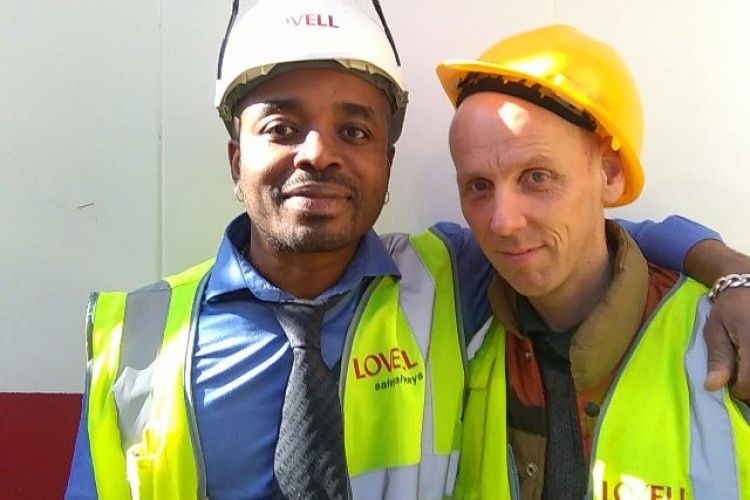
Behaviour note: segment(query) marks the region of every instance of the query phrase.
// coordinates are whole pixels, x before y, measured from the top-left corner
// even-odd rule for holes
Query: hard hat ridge
[[[232,133],[233,107],[256,86],[281,73],[292,69],[316,67],[332,68],[349,71],[365,79],[385,94],[391,107],[390,140],[395,143],[401,133],[408,96],[395,47],[378,2],[374,0],[375,10],[383,21],[383,29],[372,17],[352,6],[348,0],[259,0],[251,5],[235,0],[232,7],[232,13],[220,52],[215,104],[228,130]]]
[[[597,122],[588,111],[580,108],[536,83],[530,83],[523,79],[517,81],[508,79],[499,75],[486,75],[479,73],[469,73],[458,85],[460,90],[457,97],[456,107],[460,106],[461,102],[471,95],[481,92],[497,92],[513,96],[547,109],[569,122],[591,132],[595,131],[597,127]]]

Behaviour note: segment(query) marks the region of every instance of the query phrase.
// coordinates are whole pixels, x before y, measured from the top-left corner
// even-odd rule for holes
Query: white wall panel
[[[83,327],[88,292],[94,288],[132,287],[157,275],[159,162],[158,84],[159,58],[158,4],[151,0],[95,2],[81,1],[2,1],[0,22],[0,227],[3,242],[0,254],[0,391],[81,391],[85,364]]]
[[[243,208],[235,199],[226,151],[227,134],[213,104],[218,51],[231,10],[231,1],[202,1],[164,0],[164,47],[163,88],[165,204],[164,209],[164,273],[173,273],[198,262],[214,256],[226,223]]]

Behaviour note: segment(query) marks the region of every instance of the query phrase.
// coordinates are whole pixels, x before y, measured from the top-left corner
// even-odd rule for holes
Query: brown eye
[[[343,129],[343,134],[346,139],[353,140],[360,140],[366,138],[367,136],[366,132],[362,128],[355,126],[348,126]]]
[[[481,193],[489,190],[491,186],[490,182],[484,179],[477,179],[471,183],[469,187],[472,192]]]
[[[265,129],[265,133],[275,137],[286,137],[294,133],[294,129],[289,125],[281,123],[273,124]]]

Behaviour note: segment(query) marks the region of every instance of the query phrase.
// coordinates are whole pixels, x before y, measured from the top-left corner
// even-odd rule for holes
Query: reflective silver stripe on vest
[[[436,286],[430,273],[409,241],[408,234],[397,233],[383,236],[382,240],[402,275],[399,285],[399,304],[414,334],[422,356],[425,361],[425,399],[422,432],[422,450],[421,463],[418,465],[371,471],[351,478],[352,494],[354,499],[363,500],[416,498],[425,499],[442,499],[445,494],[452,492],[457,467],[458,453],[453,453],[449,456],[437,456],[434,452],[433,407],[429,355],[429,351]],[[448,484],[443,484],[443,478],[448,478]],[[353,324],[358,323],[360,317],[356,317]],[[350,333],[356,329],[350,328]]]
[[[707,360],[708,354],[703,331],[710,307],[707,297],[703,296],[698,304],[694,329],[685,357],[685,365],[690,397],[690,475],[695,499],[708,498],[739,498],[736,457],[730,419],[724,401],[724,389],[714,392],[708,392],[702,387],[707,371]]]
[[[126,300],[122,334],[120,360],[117,377],[113,390],[118,413],[118,424],[121,434],[123,451],[142,440],[143,430],[150,415],[151,401],[150,388],[152,375],[162,343],[171,300],[172,291],[168,282],[163,280],[128,294]],[[192,404],[191,378],[192,368],[191,362],[199,308],[205,287],[210,273],[206,273],[198,286],[192,309],[189,340],[186,351],[186,359],[184,379],[185,395],[189,429],[197,467],[198,499],[206,498],[205,466],[197,430],[194,408]]]
[[[410,243],[407,234],[389,234],[382,238],[383,242],[402,275],[402,279],[399,283],[399,302],[410,326],[416,337],[423,359],[428,360],[429,356],[429,348],[436,287],[431,275]]]
[[[446,479],[445,490],[445,495],[452,495],[456,484],[457,478],[457,474],[460,456],[460,451],[452,450],[449,456],[449,461]]]
[[[86,346],[87,360],[93,360],[93,341],[94,317],[96,306],[99,296],[99,292],[92,292],[89,296],[85,322],[86,320]],[[89,382],[91,378],[91,363],[88,363],[87,370],[87,378],[86,387],[89,387]]]
[[[152,373],[161,345],[171,298],[171,288],[165,280],[135,291],[127,295],[126,301],[120,350],[120,360],[117,377],[113,387],[113,391],[118,413],[118,421],[124,450],[141,441],[143,429],[149,416],[151,404],[150,390]]]
[[[493,316],[490,316],[472,338],[467,348],[467,356],[468,360],[472,360],[476,354],[483,344],[485,338],[489,332],[494,318]]]

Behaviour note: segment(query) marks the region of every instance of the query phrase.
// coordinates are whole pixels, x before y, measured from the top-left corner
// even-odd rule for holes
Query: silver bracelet
[[[711,303],[715,302],[716,298],[720,293],[728,288],[746,287],[750,287],[750,274],[729,274],[718,279],[708,294],[708,298]]]

